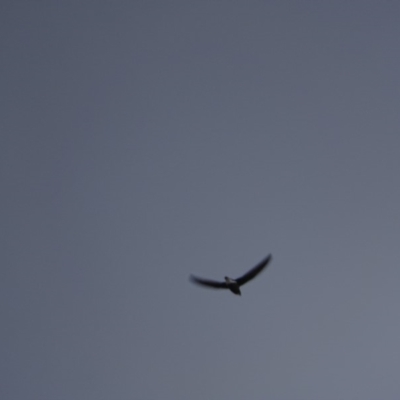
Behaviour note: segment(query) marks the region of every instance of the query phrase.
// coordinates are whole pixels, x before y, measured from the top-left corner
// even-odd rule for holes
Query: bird
[[[193,283],[204,286],[219,289],[228,289],[236,295],[241,295],[240,287],[252,279],[256,276],[269,264],[272,259],[272,255],[270,254],[261,261],[254,267],[247,272],[242,276],[236,279],[228,278],[230,277],[225,276],[225,281],[221,282],[207,279],[200,278],[192,275],[191,274],[190,279]]]

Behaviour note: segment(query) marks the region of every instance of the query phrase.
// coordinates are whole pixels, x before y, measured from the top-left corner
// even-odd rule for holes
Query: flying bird
[[[190,280],[194,283],[204,286],[220,289],[228,289],[232,292],[237,295],[241,295],[240,287],[252,279],[260,273],[269,263],[272,259],[272,255],[270,254],[260,262],[254,267],[242,276],[236,279],[228,278],[230,277],[225,276],[225,281],[221,282],[201,278],[191,275]]]

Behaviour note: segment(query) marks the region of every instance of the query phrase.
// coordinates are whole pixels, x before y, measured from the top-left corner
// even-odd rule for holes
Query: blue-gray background
[[[400,395],[400,240],[400,82],[400,3],[393,1],[295,1],[219,2],[3,1],[0,7],[1,81],[1,260],[0,303],[1,317],[0,398],[5,399],[97,400],[312,399],[398,399]],[[217,279],[241,274],[270,252],[275,259],[262,275],[243,288],[242,298],[225,291],[206,290],[189,284],[189,273]]]

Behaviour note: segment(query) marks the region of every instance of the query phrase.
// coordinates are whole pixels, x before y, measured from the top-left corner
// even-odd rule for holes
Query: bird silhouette
[[[242,276],[236,279],[233,279],[226,276],[224,282],[210,280],[201,278],[191,275],[190,280],[194,283],[204,286],[219,289],[228,289],[232,292],[237,295],[241,295],[240,287],[252,279],[260,273],[269,263],[272,259],[272,255],[270,254],[261,261],[254,267]]]

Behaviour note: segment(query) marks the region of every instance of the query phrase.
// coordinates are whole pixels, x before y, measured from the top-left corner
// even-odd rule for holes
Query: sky
[[[400,188],[399,181],[400,159],[400,3],[393,1],[170,1],[21,1],[3,1],[0,6],[1,89],[0,148],[1,215],[0,288],[0,398],[10,400],[203,400],[398,399],[400,395],[400,289]],[[238,277],[271,252],[274,260],[262,274],[242,288],[242,297],[223,290],[204,289],[189,283],[189,274],[215,279]]]

